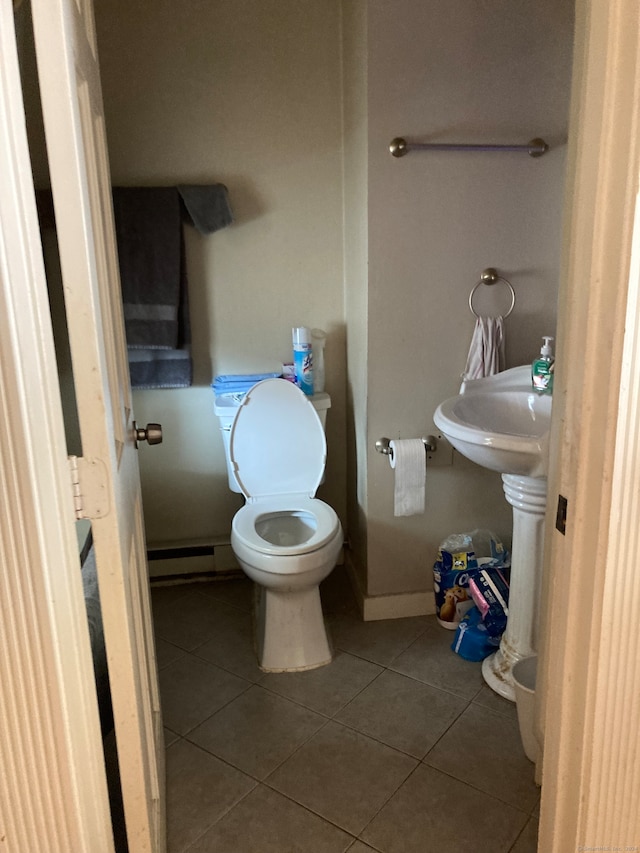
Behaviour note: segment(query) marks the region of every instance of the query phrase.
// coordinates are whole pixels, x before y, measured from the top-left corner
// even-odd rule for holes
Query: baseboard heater
[[[230,544],[226,542],[219,543],[187,543],[163,544],[148,547],[147,554],[149,574],[152,579],[171,580],[193,580],[218,579],[242,573],[233,553]]]
[[[183,558],[202,556],[213,556],[215,552],[215,545],[192,545],[190,546],[182,546],[151,549],[147,550],[147,558],[149,562],[168,559]]]
[[[147,556],[150,579],[156,581],[217,580],[243,576],[243,572],[228,541],[210,543],[182,543],[150,545],[147,550]],[[342,564],[344,556],[341,552],[337,564]]]

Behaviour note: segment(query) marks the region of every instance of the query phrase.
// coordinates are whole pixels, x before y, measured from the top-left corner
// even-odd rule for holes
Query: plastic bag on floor
[[[466,660],[474,662],[480,661],[497,650],[500,641],[489,634],[482,620],[481,613],[477,607],[473,606],[465,615],[459,624],[451,647],[453,651]]]

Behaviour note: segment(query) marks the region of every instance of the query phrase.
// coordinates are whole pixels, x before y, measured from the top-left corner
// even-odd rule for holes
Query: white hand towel
[[[493,375],[504,369],[504,320],[502,316],[496,317],[488,317],[478,316],[476,322],[470,346],[467,362],[463,376],[464,380],[481,378]]]
[[[391,440],[390,445],[392,452],[390,456],[390,465],[395,471],[394,516],[405,516],[423,513],[425,508],[426,455],[424,443],[421,438],[407,440]]]

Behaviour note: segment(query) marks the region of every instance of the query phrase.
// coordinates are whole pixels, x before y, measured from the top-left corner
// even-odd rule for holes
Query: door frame
[[[113,853],[114,848],[89,634],[82,583],[53,336],[27,140],[11,0],[0,0],[0,215],[0,507],[0,649],[0,749],[3,772],[0,784],[1,845],[10,853],[47,848],[52,853],[80,850]]]
[[[640,4],[635,0],[577,0],[576,33],[558,331],[559,340],[552,426],[552,448],[546,528],[543,614],[545,618],[537,695],[537,721],[544,745],[539,850],[555,853],[585,849],[635,849],[640,839],[640,701],[640,634],[636,628],[640,603],[640,574],[636,565],[640,536],[640,127]],[[556,529],[556,502],[560,494],[569,501],[565,536]]]

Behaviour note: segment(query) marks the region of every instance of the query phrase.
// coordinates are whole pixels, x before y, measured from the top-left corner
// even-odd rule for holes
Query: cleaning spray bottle
[[[554,359],[550,342],[554,340],[553,337],[543,336],[544,343],[541,349],[540,356],[532,362],[532,384],[534,389],[541,393],[552,394],[553,389],[554,367]]]
[[[313,361],[311,329],[304,327],[294,327],[292,330],[294,363],[296,383],[306,395],[312,396],[314,392]]]

